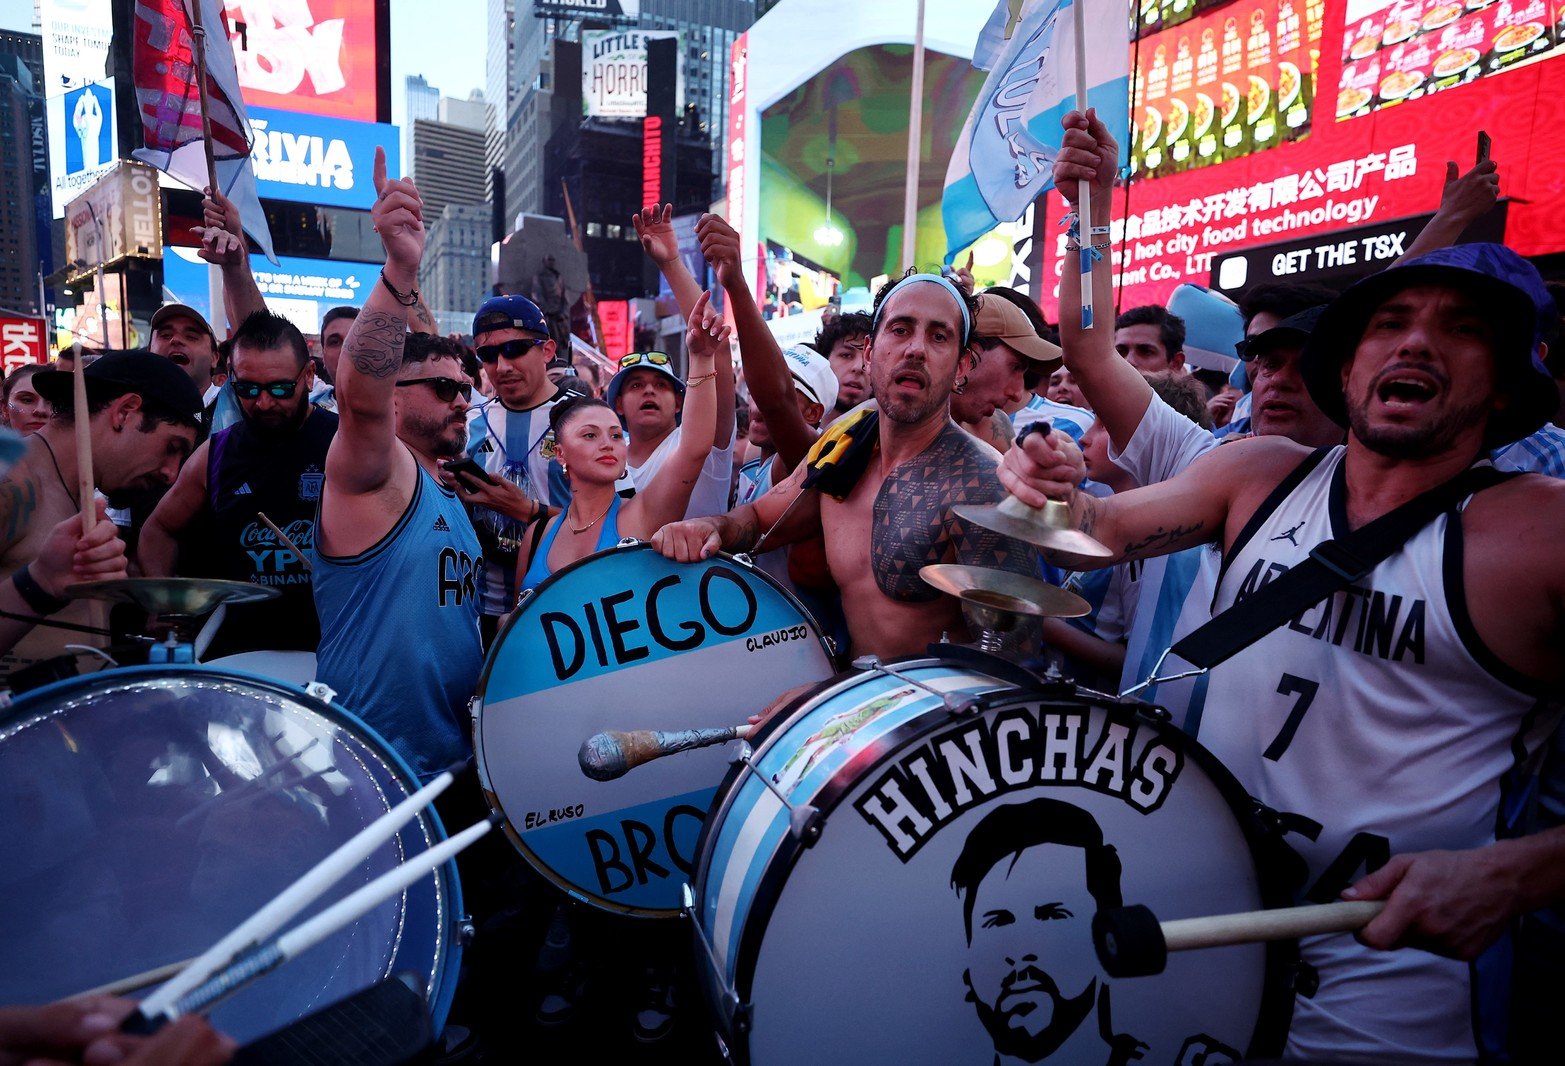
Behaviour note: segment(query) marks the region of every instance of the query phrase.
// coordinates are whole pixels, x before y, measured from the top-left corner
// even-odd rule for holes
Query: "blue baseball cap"
[[[670,358],[665,352],[646,352],[630,353],[620,358],[617,370],[605,389],[604,399],[611,409],[615,407],[620,391],[627,376],[635,370],[645,370],[665,375],[670,379],[677,394],[683,395],[686,388],[684,381],[673,371]]]
[[[475,339],[484,332],[503,329],[515,329],[549,337],[548,325],[540,308],[529,299],[523,296],[511,294],[491,297],[483,303],[474,317],[472,333]]]
[[[1356,349],[1374,310],[1395,293],[1420,284],[1454,285],[1493,310],[1488,316],[1497,331],[1494,349],[1497,387],[1508,400],[1504,408],[1491,413],[1484,444],[1490,449],[1531,435],[1551,418],[1558,404],[1558,391],[1540,356],[1539,345],[1559,313],[1534,265],[1500,243],[1469,243],[1443,248],[1399,264],[1357,282],[1324,310],[1309,337],[1300,360],[1300,371],[1316,405],[1339,425],[1349,425],[1339,369]]]

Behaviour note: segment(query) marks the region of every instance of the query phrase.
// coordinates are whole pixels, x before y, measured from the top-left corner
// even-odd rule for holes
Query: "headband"
[[[972,332],[972,321],[966,298],[952,281],[941,275],[929,273],[917,273],[901,279],[889,290],[876,309],[872,321],[872,335],[878,330],[883,310],[891,298],[898,290],[915,283],[932,283],[942,286],[955,300],[961,312],[963,328],[962,335],[962,342],[964,346],[970,341]]]

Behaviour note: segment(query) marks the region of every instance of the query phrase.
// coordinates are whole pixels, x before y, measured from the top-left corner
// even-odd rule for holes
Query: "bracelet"
[[[1113,246],[1112,242],[1106,242],[1083,245],[1071,238],[1067,238],[1065,247],[1069,251],[1079,251],[1087,248],[1100,251],[1109,249]]]
[[[70,604],[70,600],[54,596],[45,590],[30,573],[28,566],[24,565],[12,575],[14,585],[21,598],[35,614],[42,616],[53,615]]]
[[[714,371],[703,375],[699,375],[691,378],[686,381],[686,389],[697,387],[709,381],[714,380],[718,373]]]
[[[397,290],[389,281],[382,270],[380,274],[380,279],[383,285],[402,306],[411,307],[416,305],[421,295],[415,285],[406,296]]]

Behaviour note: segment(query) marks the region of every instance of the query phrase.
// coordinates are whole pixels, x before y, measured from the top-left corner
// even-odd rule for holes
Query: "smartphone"
[[[454,475],[462,475],[487,484],[494,484],[495,480],[475,461],[468,456],[460,459],[452,460],[442,463],[443,468]],[[472,488],[466,491],[477,491]],[[461,484],[460,476],[457,483]]]
[[[1482,163],[1490,160],[1491,143],[1491,139],[1487,133],[1483,131],[1479,131],[1477,138],[1477,154],[1476,163]]]

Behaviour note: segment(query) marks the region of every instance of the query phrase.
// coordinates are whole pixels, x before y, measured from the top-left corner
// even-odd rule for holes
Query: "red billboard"
[[[389,116],[379,115],[379,66],[376,0],[223,0],[242,95],[248,105],[368,122],[389,121]]]
[[[1554,224],[1565,203],[1565,6],[1538,0],[1235,0],[1141,39],[1135,82],[1149,98],[1159,43],[1170,81],[1182,37],[1198,71],[1209,31],[1219,53],[1231,20],[1243,38],[1264,29],[1270,34],[1272,63],[1243,70],[1247,90],[1240,111],[1266,98],[1262,121],[1281,119],[1263,138],[1250,131],[1245,152],[1169,173],[1168,117],[1196,126],[1222,123],[1222,96],[1202,88],[1219,112],[1214,120],[1196,113],[1202,102],[1159,110],[1159,141],[1147,136],[1153,122],[1143,109],[1134,136],[1139,174],[1114,195],[1113,257],[1125,307],[1163,302],[1180,281],[1207,283],[1214,255],[1427,213],[1438,207],[1447,159],[1470,168],[1479,130],[1491,135],[1503,196],[1510,198],[1506,242],[1525,256],[1565,251],[1565,231]],[[1050,281],[1040,299],[1053,318],[1064,246],[1061,234],[1043,252]],[[1279,60],[1278,38],[1295,19],[1303,20],[1303,50],[1312,61]],[[1308,115],[1296,125],[1280,101],[1314,93]],[[1051,222],[1065,209],[1057,192],[1045,199]],[[1324,7],[1317,34],[1310,31],[1311,16]],[[1200,137],[1185,155],[1200,162]],[[1158,169],[1146,150],[1156,146],[1162,153]],[[1256,76],[1271,79],[1249,91]]]
[[[0,373],[7,374],[23,365],[46,362],[49,354],[44,320],[39,319],[5,316],[0,316]]]

